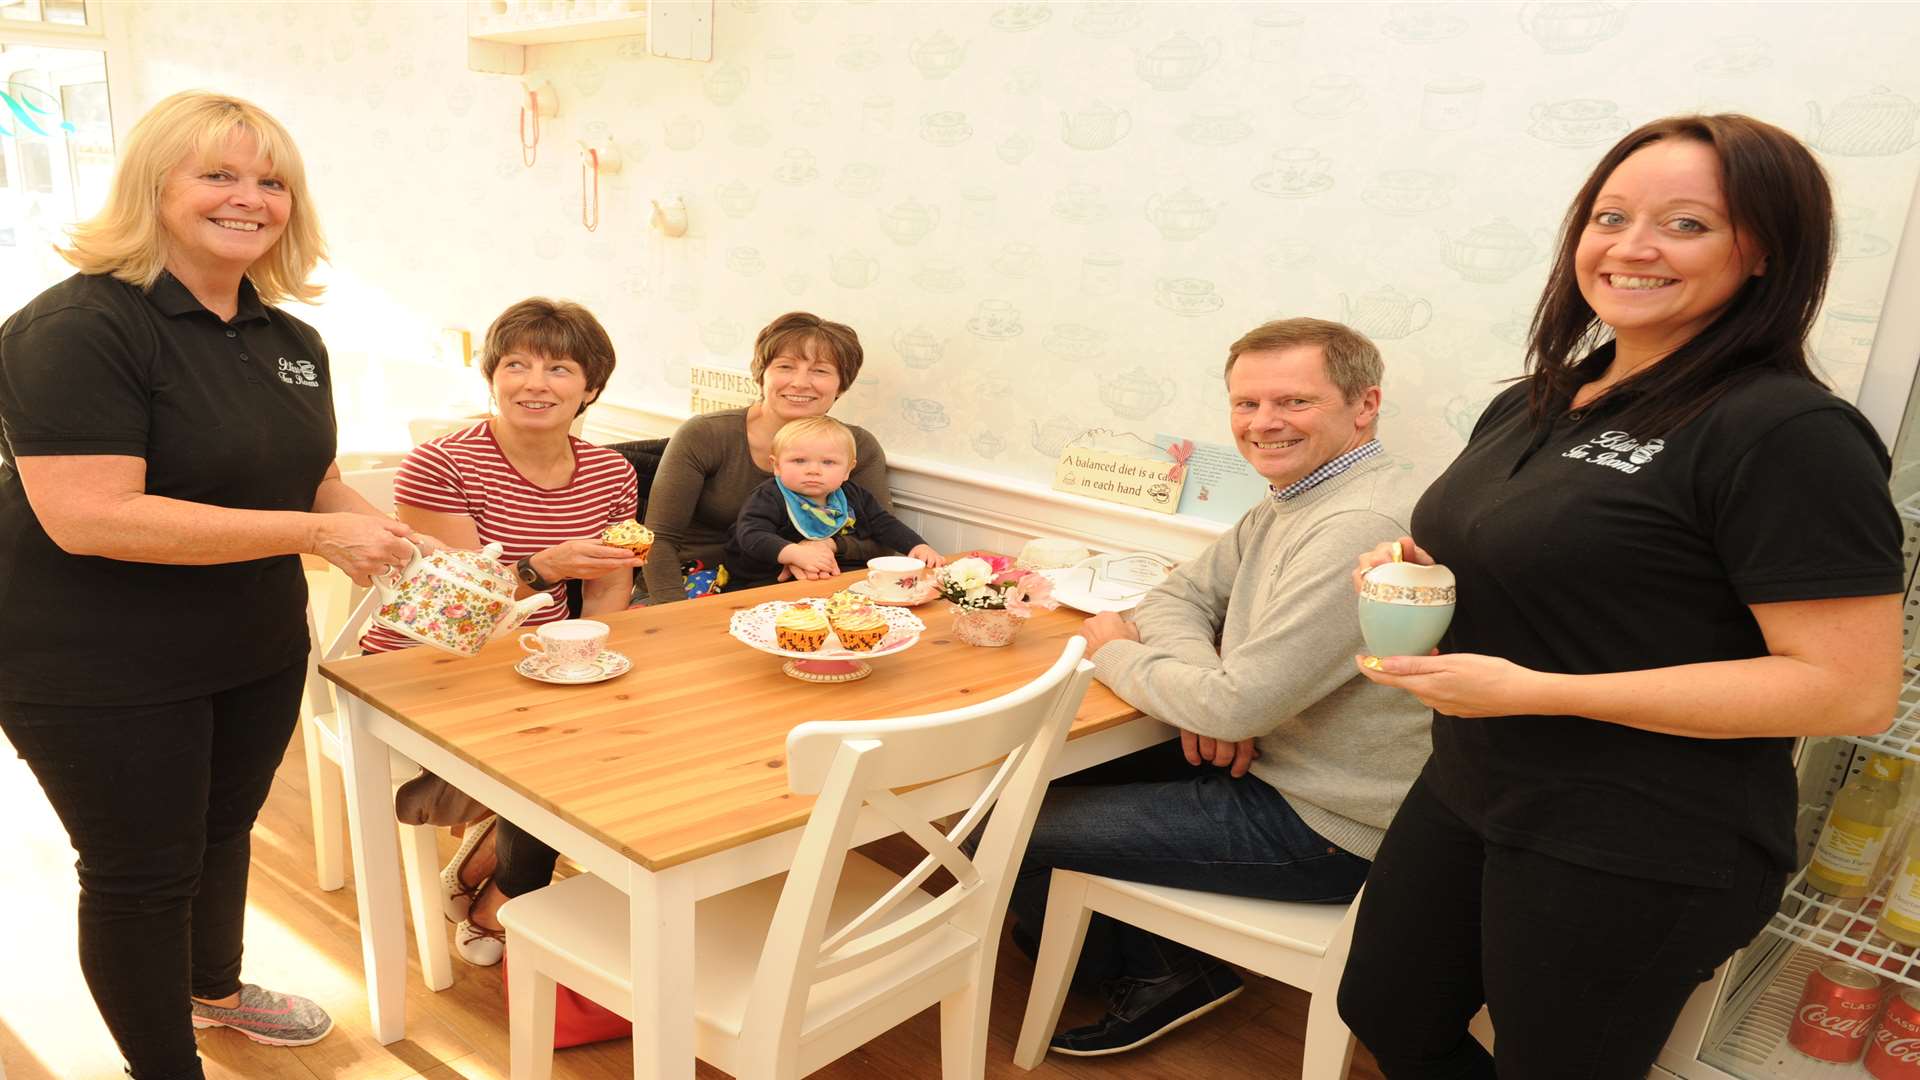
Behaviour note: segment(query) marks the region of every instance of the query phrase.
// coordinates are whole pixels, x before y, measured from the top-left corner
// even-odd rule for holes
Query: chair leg
[[[1314,993],[1310,998],[1302,1057],[1301,1080],[1346,1080],[1351,1062],[1354,1040],[1350,1031],[1338,1015],[1336,996],[1328,993]]]
[[[983,1080],[985,1075],[989,1004],[991,996],[991,965],[984,981],[978,978],[967,988],[940,1001],[942,1080]],[[983,942],[980,946],[983,952],[995,943]]]
[[[440,897],[437,830],[428,826],[398,825],[404,877],[424,982],[431,989],[437,991],[447,989],[453,981],[447,932]]]
[[[1056,870],[1052,873],[1044,927],[1027,1007],[1014,1055],[1015,1064],[1028,1071],[1040,1065],[1057,1025],[1092,914],[1085,902],[1088,881],[1078,873]]]
[[[318,720],[309,715],[302,720],[302,733],[314,843],[317,887],[323,891],[336,891],[344,886],[345,847],[343,778],[338,764],[326,756]]]
[[[550,1080],[553,1066],[557,985],[554,979],[538,968],[535,956],[523,953],[517,956],[509,939],[507,961],[511,1080]]]

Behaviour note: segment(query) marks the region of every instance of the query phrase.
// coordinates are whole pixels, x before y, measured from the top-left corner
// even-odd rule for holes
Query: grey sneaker
[[[260,1043],[277,1046],[304,1046],[319,1042],[331,1029],[333,1022],[324,1010],[314,1002],[301,997],[274,992],[251,984],[242,984],[237,1005],[229,1009],[192,1001],[192,1024],[194,1028],[229,1027]]]

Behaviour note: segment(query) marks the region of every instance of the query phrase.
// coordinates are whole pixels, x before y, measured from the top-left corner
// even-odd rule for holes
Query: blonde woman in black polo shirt
[[[281,124],[247,101],[192,92],[162,100],[132,129],[104,209],[74,230],[66,256],[80,272],[43,293],[0,326],[0,563],[0,728],[35,773],[79,854],[79,961],[99,1009],[136,1080],[201,1078],[193,1028],[229,1026],[262,1043],[300,1046],[325,1036],[332,1022],[313,1002],[239,981],[251,828],[295,725],[308,649],[300,552],[323,557],[359,581],[409,557],[409,527],[383,516],[339,480],[327,353],[312,328],[270,305],[319,293],[306,279],[325,250],[296,147]]]
[[[1390,827],[1368,880],[1339,1002],[1342,1015],[1391,1077],[1501,1077],[1644,1078],[1689,993],[1764,925],[1797,861],[1792,736],[1874,733],[1891,718],[1901,678],[1901,530],[1887,491],[1888,454],[1863,417],[1811,373],[1805,349],[1831,264],[1832,200],[1819,164],[1792,135],[1742,115],[1657,120],[1631,133],[1604,156],[1570,207],[1556,263],[1534,319],[1526,377],[1492,400],[1461,453],[1415,508],[1411,557],[1450,565],[1460,586],[1457,614],[1436,656],[1361,659],[1367,677],[1409,691],[1434,708],[1433,755]],[[1484,1001],[1498,1036],[1491,1058],[1465,1032]],[[1392,557],[1384,547],[1360,559],[1362,570]]]

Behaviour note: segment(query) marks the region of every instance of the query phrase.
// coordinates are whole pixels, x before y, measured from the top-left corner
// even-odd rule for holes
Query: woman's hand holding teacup
[[[916,546],[907,553],[909,557],[921,560],[930,568],[944,566],[946,562],[945,558],[931,546],[925,543]]]
[[[1361,633],[1370,657],[1421,656],[1431,653],[1443,638],[1452,618],[1457,596],[1453,572],[1436,562],[1407,537],[1379,546],[1359,558],[1354,578],[1359,597],[1358,612]]]
[[[591,580],[618,570],[643,566],[645,561],[630,549],[606,544],[595,538],[566,541],[535,554],[531,560],[534,569],[546,581],[557,581],[565,579]]]
[[[314,514],[310,540],[305,550],[341,569],[358,586],[367,587],[373,576],[390,572],[408,564],[414,556],[415,548],[406,541],[415,532],[411,527],[393,519],[349,512]]]
[[[1454,717],[1468,718],[1551,712],[1549,676],[1500,658],[1470,653],[1449,653],[1428,656],[1354,657],[1362,674],[1373,682],[1407,691],[1437,712]]]

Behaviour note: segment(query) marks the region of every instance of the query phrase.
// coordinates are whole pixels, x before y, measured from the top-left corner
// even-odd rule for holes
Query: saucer
[[[1024,32],[1035,28],[1047,22],[1051,17],[1052,13],[1049,9],[1029,4],[1015,4],[998,10],[988,21],[994,29],[1006,32]]]
[[[1176,134],[1187,141],[1201,145],[1224,146],[1239,142],[1252,134],[1252,125],[1240,120],[1229,121],[1217,120],[1194,120],[1182,125],[1176,129]]]
[[[579,674],[559,674],[550,670],[551,663],[544,655],[530,655],[515,665],[514,670],[520,675],[542,682],[566,685],[581,685],[602,682],[627,673],[632,667],[632,662],[621,653],[604,649],[594,660],[594,670]]]
[[[917,607],[939,598],[939,592],[930,581],[928,586],[918,597],[909,599],[889,599],[874,594],[868,581],[863,580],[855,582],[848,587],[848,591],[877,605],[905,607]]]
[[[966,323],[966,329],[975,335],[990,340],[1006,340],[1023,334],[1023,328],[1017,321],[1010,324],[986,321],[976,317]]]
[[[1252,188],[1264,194],[1286,198],[1303,198],[1323,193],[1333,185],[1332,175],[1321,174],[1304,186],[1290,186],[1283,184],[1276,172],[1268,172],[1256,177],[1252,182]]]
[[[1207,294],[1196,297],[1170,297],[1162,296],[1156,299],[1160,306],[1179,315],[1192,316],[1210,313],[1219,310],[1224,304],[1224,298],[1217,294]]]

